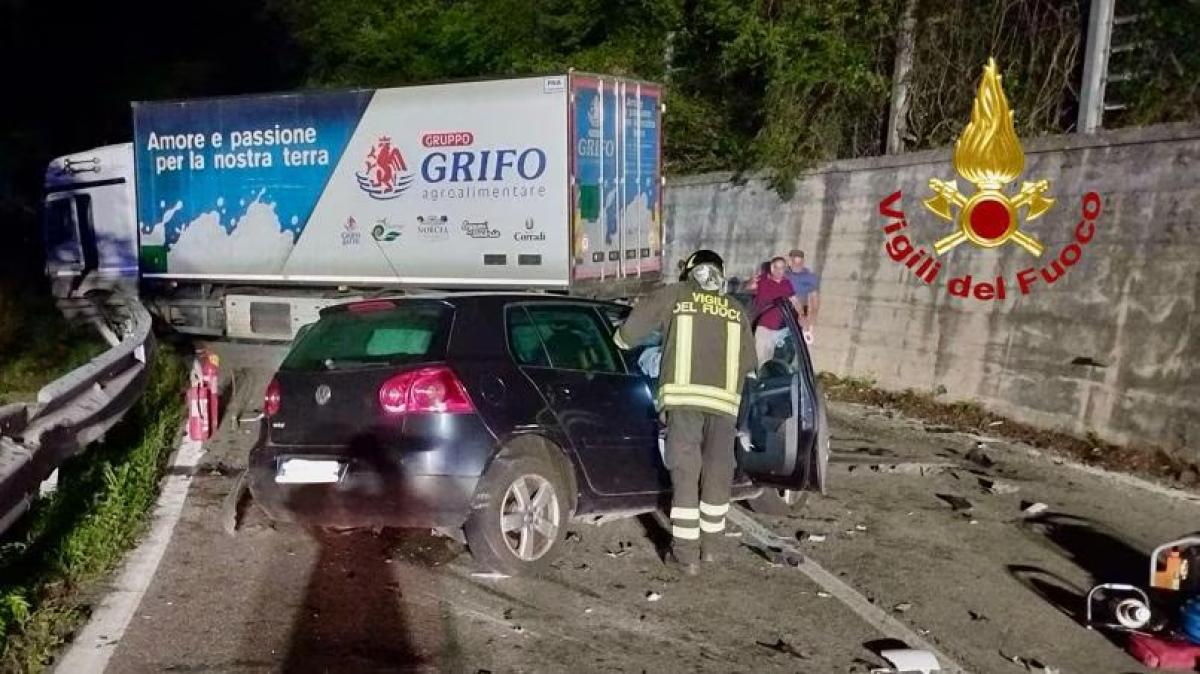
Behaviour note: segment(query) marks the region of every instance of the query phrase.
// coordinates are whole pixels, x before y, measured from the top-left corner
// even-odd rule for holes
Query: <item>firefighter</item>
[[[744,379],[755,372],[756,358],[749,318],[740,303],[722,292],[724,270],[722,258],[710,250],[698,250],[686,260],[681,270],[680,283],[665,286],[640,301],[613,337],[619,348],[630,349],[655,331],[662,331],[663,345],[656,405],[665,418],[666,434],[665,463],[672,479],[672,548],[666,560],[688,576],[699,572],[699,561],[714,561],[725,527],[735,463],[734,448],[736,425]]]

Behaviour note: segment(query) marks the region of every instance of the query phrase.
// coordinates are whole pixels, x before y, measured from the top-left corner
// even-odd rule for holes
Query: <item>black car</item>
[[[413,527],[462,532],[473,556],[484,566],[509,574],[541,570],[553,560],[570,520],[633,515],[653,511],[669,501],[670,481],[660,453],[660,427],[651,392],[656,383],[637,366],[645,346],[626,353],[613,346],[612,333],[630,311],[626,305],[541,294],[458,293],[360,301],[326,308],[317,322],[303,329],[265,392],[263,431],[250,456],[250,487],[255,499],[272,518],[333,527]],[[784,508],[792,494],[823,489],[828,450],[823,401],[804,342],[790,311],[786,312],[790,334],[745,393],[739,425],[748,439],[738,442],[734,499],[757,498],[759,503]]]

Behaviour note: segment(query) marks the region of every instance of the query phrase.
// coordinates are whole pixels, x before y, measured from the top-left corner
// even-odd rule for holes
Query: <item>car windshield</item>
[[[452,313],[450,306],[437,302],[414,302],[400,304],[394,308],[357,311],[352,308],[327,314],[302,335],[280,367],[284,370],[343,369],[441,360],[444,356],[447,331]]]

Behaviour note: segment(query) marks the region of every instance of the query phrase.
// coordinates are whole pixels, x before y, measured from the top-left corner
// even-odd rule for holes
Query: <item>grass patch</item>
[[[0,404],[36,399],[37,390],[54,379],[87,362],[108,348],[90,325],[69,323],[56,308],[50,295],[41,288],[20,290],[14,282],[0,284]]]
[[[1177,456],[1161,447],[1146,445],[1119,445],[1105,441],[1090,433],[1083,437],[1059,431],[1048,430],[1013,420],[987,410],[977,403],[968,401],[942,401],[937,399],[945,390],[930,392],[909,389],[902,391],[887,391],[876,388],[872,380],[851,377],[841,378],[829,373],[821,373],[820,378],[825,392],[831,399],[889,408],[909,416],[964,432],[983,433],[1025,443],[1088,464],[1112,470],[1142,475],[1184,487],[1194,487],[1200,484],[1200,465]]]
[[[102,442],[60,466],[58,488],[54,494],[35,503],[33,510],[0,546],[0,672],[40,672],[88,614],[82,598],[89,585],[108,574],[137,541],[157,496],[160,480],[176,439],[184,411],[180,394],[187,377],[183,358],[166,346],[160,346],[153,356],[146,392]]]

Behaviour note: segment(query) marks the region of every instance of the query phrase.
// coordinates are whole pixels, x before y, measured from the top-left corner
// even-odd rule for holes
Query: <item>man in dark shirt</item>
[[[785,320],[779,308],[771,308],[777,299],[788,299],[794,309],[799,313],[800,305],[792,285],[785,275],[787,264],[783,257],[776,257],[770,262],[768,275],[759,279],[756,285],[754,300],[755,315],[759,317],[755,333],[755,348],[759,366],[771,358],[779,341],[784,337],[786,328]]]

